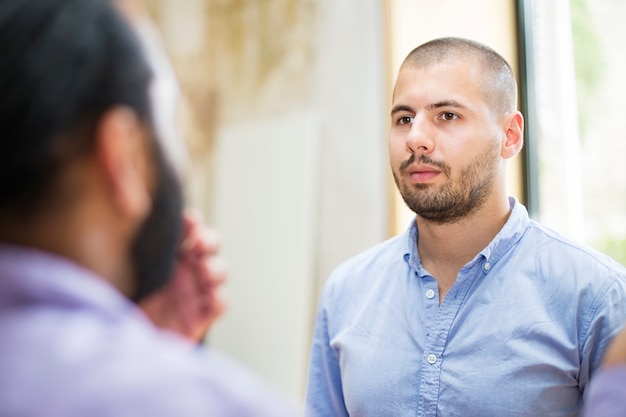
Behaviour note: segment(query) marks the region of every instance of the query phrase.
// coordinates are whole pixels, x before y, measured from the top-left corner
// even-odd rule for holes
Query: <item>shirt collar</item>
[[[514,197],[509,197],[509,202],[511,209],[511,213],[507,221],[499,232],[485,248],[479,252],[476,256],[468,265],[474,263],[479,259],[484,259],[486,263],[489,263],[489,268],[496,264],[501,257],[512,247],[517,243],[524,233],[530,221],[526,208]],[[405,249],[403,255],[404,259],[409,265],[413,269],[419,273],[421,261],[417,248],[418,231],[416,222],[414,217],[405,233]]]

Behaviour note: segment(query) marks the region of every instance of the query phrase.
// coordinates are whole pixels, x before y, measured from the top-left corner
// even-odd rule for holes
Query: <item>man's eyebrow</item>
[[[442,101],[437,102],[430,104],[429,104],[424,108],[427,110],[431,110],[440,108],[444,107],[448,107],[464,109],[468,108],[464,105],[454,100],[444,100]]]
[[[392,117],[395,113],[406,111],[404,112],[414,112],[414,110],[410,107],[406,105],[397,105],[393,107],[390,114],[391,114]]]
[[[432,110],[444,107],[448,107],[462,109],[467,109],[467,107],[459,102],[455,100],[444,100],[438,102],[432,103],[425,106],[425,110],[429,111]],[[412,107],[405,105],[400,104],[393,107],[390,113],[392,117],[395,113],[407,111],[405,112],[415,113],[415,111]]]

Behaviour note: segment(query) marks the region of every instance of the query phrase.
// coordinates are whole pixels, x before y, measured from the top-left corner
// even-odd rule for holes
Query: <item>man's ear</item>
[[[518,111],[517,111],[505,117],[504,121],[505,135],[505,140],[502,145],[501,156],[505,159],[509,159],[517,155],[522,148],[524,140],[523,136],[524,126],[524,120],[522,114]]]
[[[106,112],[100,120],[95,133],[97,157],[107,184],[110,188],[113,203],[122,215],[137,218],[145,217],[151,206],[150,192],[151,188],[151,175],[147,158],[148,152],[148,145],[145,135],[145,130],[133,111],[124,107],[116,107]]]

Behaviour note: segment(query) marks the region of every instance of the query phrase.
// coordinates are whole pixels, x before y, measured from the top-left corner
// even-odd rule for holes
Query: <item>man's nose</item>
[[[414,154],[419,153],[431,153],[434,149],[434,126],[422,117],[416,115],[413,120],[413,122],[406,138],[406,146],[408,151]]]

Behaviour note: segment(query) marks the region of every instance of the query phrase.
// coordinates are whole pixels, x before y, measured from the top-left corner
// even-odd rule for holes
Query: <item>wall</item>
[[[257,95],[258,108],[243,112],[239,101],[228,104],[237,115],[217,128],[213,224],[224,234],[224,253],[232,266],[230,289],[232,304],[231,312],[211,334],[211,343],[231,353],[295,397],[300,398],[304,390],[312,325],[320,288],[333,267],[348,256],[386,237],[387,206],[385,177],[384,130],[382,121],[384,74],[379,3],[375,1],[345,0],[341,2],[317,2],[313,5],[298,4],[314,16],[305,42],[310,51],[305,57],[290,56],[300,52],[301,44],[286,45],[285,61],[307,60],[298,76],[290,78],[287,64],[277,67]],[[284,98],[295,89],[299,95]]]

